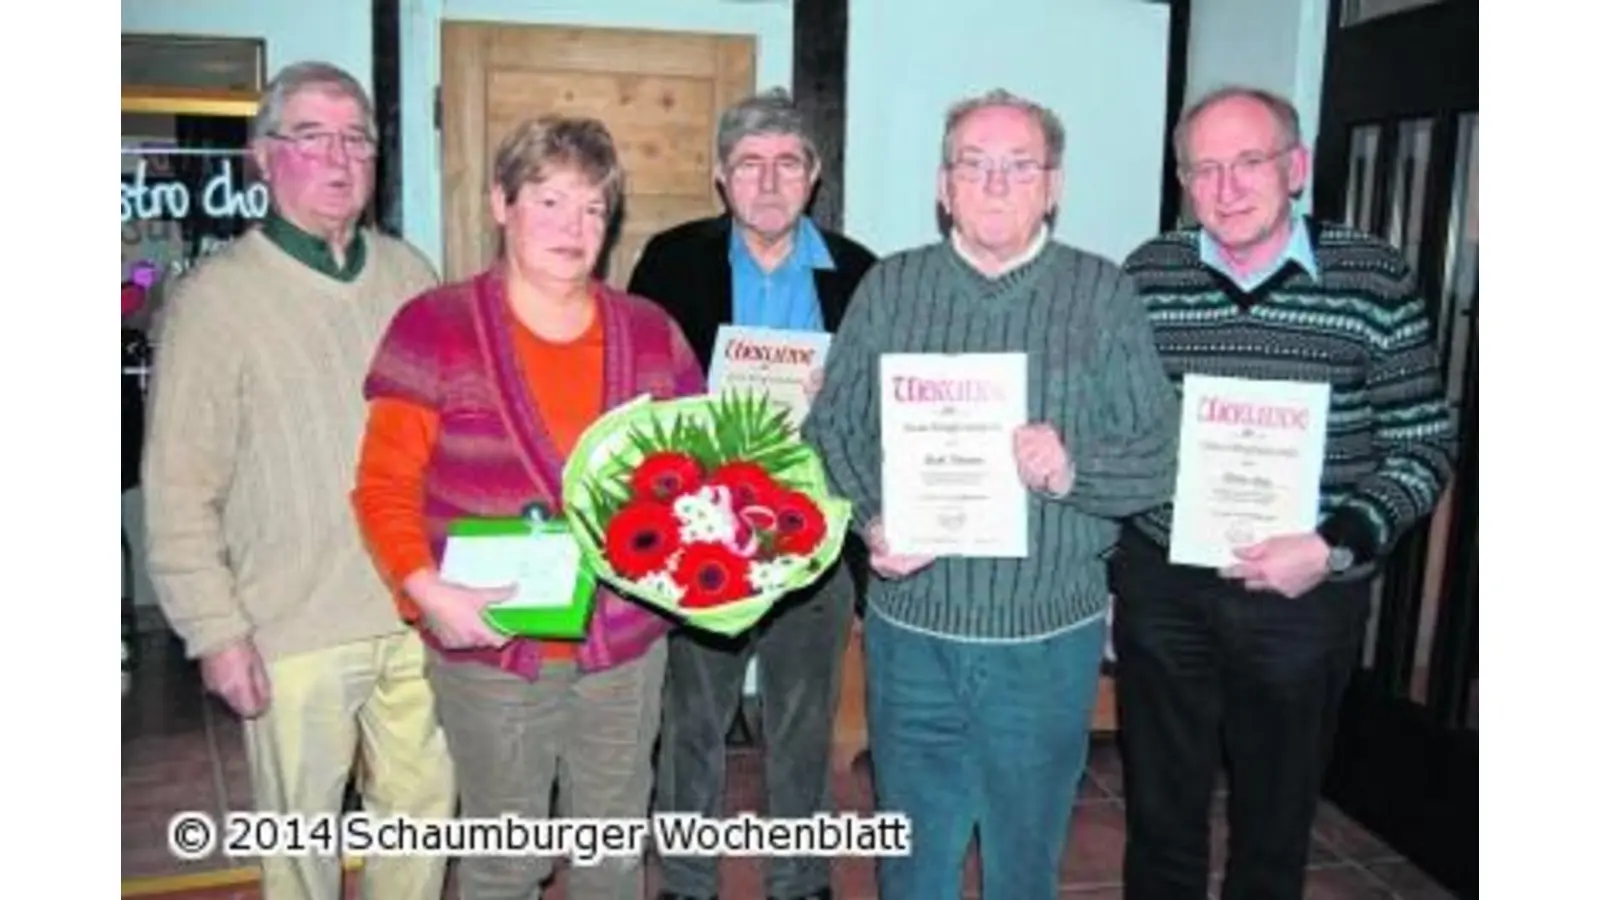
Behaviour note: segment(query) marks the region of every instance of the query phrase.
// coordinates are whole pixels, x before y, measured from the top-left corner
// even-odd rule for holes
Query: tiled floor
[[[184,864],[172,858],[166,848],[165,823],[177,812],[197,808],[215,813],[249,808],[250,797],[239,725],[226,710],[202,696],[196,675],[164,637],[146,636],[142,659],[123,704],[123,895],[192,900],[256,900],[260,895],[249,871],[231,867],[225,858]],[[1451,896],[1337,810],[1325,804],[1316,827],[1306,897],[1315,900],[1432,900]],[[1061,897],[1082,900],[1121,897],[1119,877],[1124,825],[1119,761],[1109,740],[1096,739],[1086,780],[1080,787],[1071,841],[1062,869]],[[730,760],[730,803],[739,810],[758,808],[762,777],[758,757],[747,751],[735,751]],[[876,896],[871,860],[842,859],[835,863],[835,894],[843,900],[869,900]],[[758,900],[763,896],[758,860],[724,860],[722,896],[734,900]],[[843,810],[868,811],[871,781],[861,765],[838,777],[835,788]],[[1226,827],[1218,804],[1213,830],[1214,870],[1220,872]],[[979,897],[975,859],[968,859],[967,896]],[[559,875],[548,900],[565,900]],[[345,879],[353,897],[356,878]]]

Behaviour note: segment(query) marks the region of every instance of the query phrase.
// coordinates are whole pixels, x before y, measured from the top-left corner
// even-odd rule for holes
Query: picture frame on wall
[[[121,42],[122,62],[122,112],[127,113],[236,117],[253,115],[267,79],[267,51],[264,39],[254,38],[186,35],[123,33]]]

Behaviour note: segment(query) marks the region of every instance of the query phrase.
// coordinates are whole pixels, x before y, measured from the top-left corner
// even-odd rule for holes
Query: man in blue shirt
[[[803,213],[820,179],[820,161],[800,114],[784,90],[775,90],[752,96],[725,111],[718,126],[716,178],[728,209],[722,216],[681,224],[654,237],[644,248],[634,270],[628,291],[654,300],[674,316],[703,365],[708,369],[718,329],[727,324],[789,330],[834,332],[858,281],[877,260],[871,252],[841,235],[821,229]],[[854,612],[856,589],[848,565],[841,565],[809,589],[789,596],[752,632],[734,641],[685,629],[671,636],[663,709],[656,811],[722,816],[726,768],[725,739],[741,701],[747,668],[753,655],[758,662],[764,728],[767,816],[804,818],[831,810],[830,750],[841,659]],[[826,857],[773,857],[766,864],[768,894],[777,900],[829,900],[830,868]],[[700,900],[717,895],[718,859],[710,857],[664,858],[662,900]],[[860,545],[845,549],[850,563],[865,559]]]

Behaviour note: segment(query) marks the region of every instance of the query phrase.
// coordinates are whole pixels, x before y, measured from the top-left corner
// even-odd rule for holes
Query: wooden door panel
[[[703,211],[708,197],[707,187],[712,181],[712,156],[709,148],[699,149],[694,146],[704,135],[704,129],[688,125],[650,126],[612,125],[617,119],[603,120],[612,132],[626,177],[627,196],[631,199],[635,194],[693,196],[699,200],[697,208]],[[488,146],[491,156],[500,139],[525,117],[512,111],[503,109],[492,112],[488,119]]]
[[[714,120],[719,111],[714,108],[715,92],[708,79],[678,76],[632,75],[606,72],[594,73],[575,71],[533,71],[504,69],[490,72],[489,90],[498,108],[524,108],[542,106],[563,113],[595,116],[603,120],[622,118],[641,124],[706,123]]]
[[[636,223],[640,232],[647,234],[653,234],[684,221],[697,214],[703,208],[704,200],[702,196],[690,194],[635,194],[630,191],[627,213],[629,220]]]
[[[540,69],[664,75],[711,79],[719,77],[721,69],[719,48],[730,42],[746,46],[753,57],[754,38],[651,30],[474,23],[445,23],[445,31],[470,30],[486,32],[487,67],[491,69],[530,68],[535,62]]]
[[[467,276],[491,262],[495,230],[487,204],[492,155],[499,140],[522,119],[551,112],[597,117],[611,130],[626,176],[624,214],[613,250],[602,263],[608,282],[625,285],[641,245],[659,230],[721,210],[712,175],[716,119],[721,109],[754,90],[755,44],[749,37],[647,31],[448,22],[444,27],[441,87],[444,185],[445,274],[452,279]]]

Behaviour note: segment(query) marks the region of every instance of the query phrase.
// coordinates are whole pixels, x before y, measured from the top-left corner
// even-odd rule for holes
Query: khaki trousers
[[[245,722],[246,745],[257,809],[266,813],[339,814],[356,754],[361,758],[359,787],[366,812],[375,817],[403,814],[420,818],[449,818],[454,810],[454,775],[444,736],[436,717],[433,693],[424,673],[424,646],[414,631],[287,657],[268,663],[271,702],[265,715]],[[440,900],[447,860],[440,856],[368,856],[361,874],[362,896],[368,900]],[[342,871],[339,859],[332,856],[273,856],[261,860],[263,900],[339,900]]]

